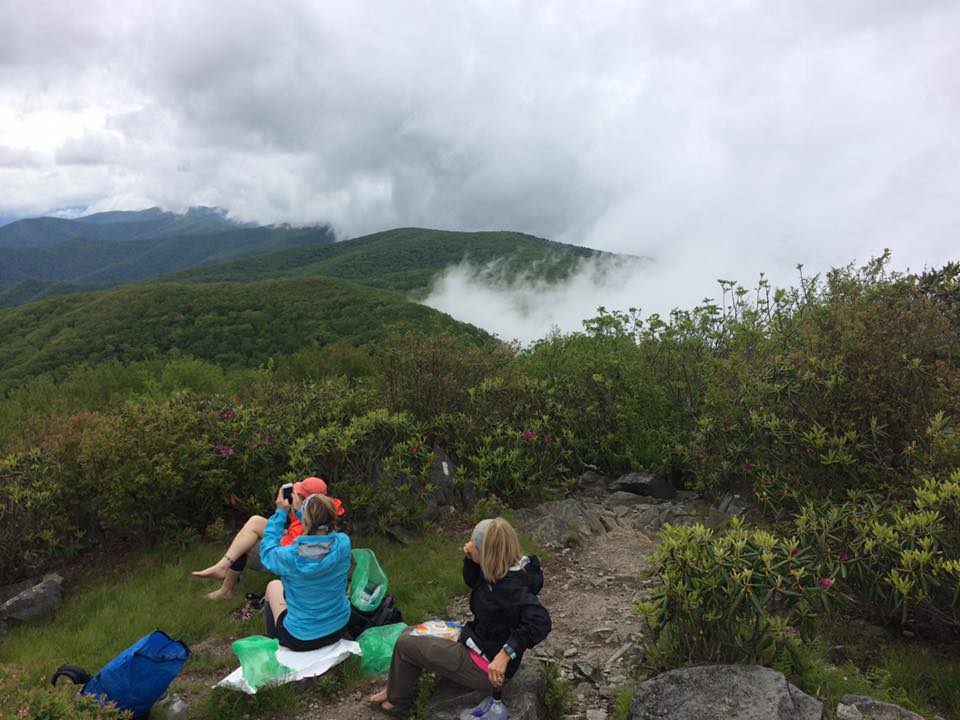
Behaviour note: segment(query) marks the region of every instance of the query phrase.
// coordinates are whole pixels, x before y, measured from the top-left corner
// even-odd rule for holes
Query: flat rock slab
[[[739,720],[822,720],[823,705],[787,682],[783,674],[765,667],[730,665],[713,665],[679,669],[661,674],[637,686],[631,709],[631,720],[727,720],[735,718]]]
[[[922,716],[896,705],[879,701],[867,696],[844,695],[838,705],[837,712],[838,718],[845,718],[849,720],[923,720]]]
[[[503,688],[503,700],[508,711],[510,720],[544,720],[546,713],[544,699],[547,683],[546,671],[542,663],[535,658],[525,656],[517,673]],[[461,711],[475,707],[491,693],[487,692],[470,690],[442,679],[429,705],[428,716],[433,720],[458,720]]]

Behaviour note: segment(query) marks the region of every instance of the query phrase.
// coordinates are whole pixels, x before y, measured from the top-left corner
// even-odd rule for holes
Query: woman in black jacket
[[[368,699],[390,714],[406,715],[411,712],[415,699],[417,682],[423,670],[431,671],[472,689],[491,690],[498,688],[517,671],[524,652],[545,639],[551,628],[550,616],[537,597],[543,583],[543,574],[536,556],[529,558],[522,555],[515,531],[503,518],[482,521],[475,527],[469,542],[464,545],[463,578],[471,589],[470,606],[474,618],[465,625],[458,642],[436,637],[412,635],[412,628],[400,635],[394,650],[386,688]]]

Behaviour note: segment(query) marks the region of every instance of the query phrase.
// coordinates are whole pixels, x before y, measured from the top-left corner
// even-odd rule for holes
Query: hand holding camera
[[[289,510],[292,506],[293,502],[293,483],[286,483],[279,488],[276,500],[276,504],[279,509]]]

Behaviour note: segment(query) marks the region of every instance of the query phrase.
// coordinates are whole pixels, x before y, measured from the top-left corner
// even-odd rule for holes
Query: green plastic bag
[[[252,636],[235,641],[231,647],[240,660],[244,680],[255,689],[282,678],[289,673],[294,673],[293,669],[283,665],[276,659],[276,653],[279,646],[279,640],[268,638],[264,636]]]
[[[386,595],[388,588],[388,578],[378,562],[372,550],[361,548],[352,550],[352,555],[355,565],[351,582],[350,595],[351,605],[361,612],[370,612],[378,608]]]
[[[364,631],[356,640],[362,650],[361,671],[367,675],[375,675],[383,673],[389,669],[395,645],[399,636],[407,627],[403,622],[394,624],[372,627]]]

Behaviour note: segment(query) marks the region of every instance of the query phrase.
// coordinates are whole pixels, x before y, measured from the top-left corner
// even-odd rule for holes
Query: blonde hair
[[[508,521],[501,517],[481,522],[485,526],[482,533],[478,547],[480,558],[480,565],[484,578],[491,583],[499,581],[506,576],[512,566],[520,562],[522,555],[518,538],[515,531]]]
[[[302,523],[305,535],[314,534],[317,530],[326,529],[333,530],[337,517],[336,507],[330,499],[324,495],[318,493],[308,496],[302,506]]]

